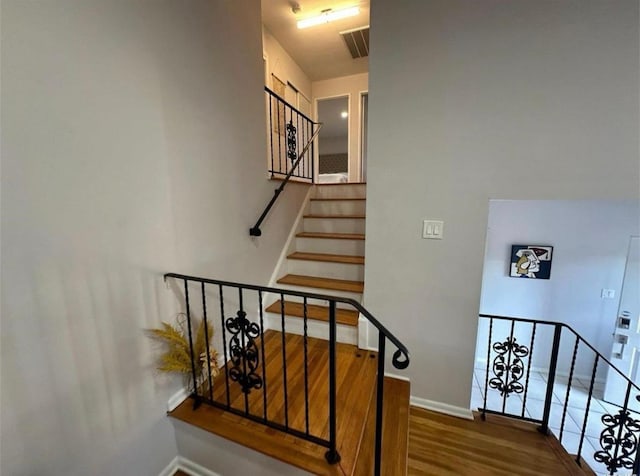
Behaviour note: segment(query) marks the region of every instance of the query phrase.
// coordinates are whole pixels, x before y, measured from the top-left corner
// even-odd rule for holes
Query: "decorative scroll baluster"
[[[292,117],[286,127],[287,135],[287,156],[290,161],[295,162],[297,158],[297,140],[296,136],[297,132],[297,128],[294,126]]]
[[[517,339],[513,337],[507,337],[504,342],[497,342],[493,344],[493,350],[498,354],[494,359],[492,369],[495,376],[489,380],[489,387],[499,391],[501,395],[506,398],[513,393],[521,394],[524,390],[524,386],[518,381],[524,376],[524,364],[522,359],[529,355],[529,349],[525,346],[517,343]],[[511,362],[510,355],[516,356]],[[506,354],[509,359],[504,359]]]
[[[602,423],[606,426],[600,436],[599,442],[602,449],[594,453],[594,460],[604,464],[611,475],[615,474],[617,470],[622,468],[632,470],[634,466],[636,454],[638,450],[638,440],[640,429],[640,420],[632,418],[628,409],[628,403],[631,387],[631,383],[629,383],[623,408],[616,415],[606,414],[602,416]]]
[[[231,317],[226,320],[225,325],[226,329],[231,335],[229,346],[229,355],[232,366],[229,370],[229,376],[231,380],[240,384],[243,393],[248,394],[254,389],[260,389],[263,385],[263,381],[262,377],[256,374],[260,359],[258,349],[255,343],[255,339],[261,335],[261,330],[257,323],[247,320],[245,311],[239,310],[236,317]],[[242,344],[244,340],[244,347]]]

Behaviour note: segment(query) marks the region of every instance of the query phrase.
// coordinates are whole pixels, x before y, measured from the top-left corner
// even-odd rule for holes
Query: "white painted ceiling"
[[[293,0],[262,0],[262,20],[265,27],[277,40],[309,77],[313,81],[366,72],[368,71],[368,58],[352,59],[348,49],[339,33],[342,31],[369,26],[370,0],[296,0],[302,9],[296,15],[292,11]],[[325,24],[299,30],[296,24],[298,20],[317,15],[324,9],[331,8],[335,10],[353,6],[360,6],[360,14],[354,17],[339,20]]]

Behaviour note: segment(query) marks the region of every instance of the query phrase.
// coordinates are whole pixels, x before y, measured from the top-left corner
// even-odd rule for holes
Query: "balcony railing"
[[[474,391],[472,398],[484,418],[489,414],[496,414],[538,424],[541,432],[554,434],[579,466],[586,464],[599,474],[620,475],[639,474],[640,462],[638,455],[640,432],[640,388],[628,378],[590,344],[570,327],[562,323],[500,316],[480,315],[477,356],[482,356],[483,365],[476,365]],[[605,380],[617,380],[618,392],[605,391]]]

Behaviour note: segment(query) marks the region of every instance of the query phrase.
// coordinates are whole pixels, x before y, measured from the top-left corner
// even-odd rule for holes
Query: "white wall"
[[[412,395],[468,408],[475,343],[489,198],[532,199],[639,198],[638,128],[639,64],[638,3],[634,0],[499,1],[435,0],[429,2],[372,0],[371,21],[370,97],[365,305],[411,349],[413,362],[405,374],[412,379]],[[421,239],[422,219],[444,219],[444,241]]]
[[[247,476],[251,475],[270,476],[307,476],[312,474],[248,448],[180,421],[173,421],[176,431],[176,439],[180,455],[191,461],[207,468],[222,476]]]
[[[312,89],[314,112],[314,117],[317,117],[317,100],[325,98],[349,95],[349,181],[356,182],[361,180],[360,136],[361,132],[361,114],[360,93],[368,91],[368,73],[359,74],[312,82]]]
[[[264,225],[260,240],[250,240],[248,230],[272,194],[273,186],[264,179],[264,115],[260,12],[259,2],[191,0],[184,2],[143,0],[87,2],[83,0],[2,1],[2,309],[1,356],[2,376],[0,473],[8,475],[157,475],[178,452],[172,428],[165,414],[167,400],[181,382],[155,374],[154,348],[142,330],[174,318],[178,301],[162,280],[163,272],[174,271],[266,284],[307,188],[293,183]]]
[[[561,322],[569,325],[609,359],[625,268],[626,258],[630,236],[640,234],[640,201],[601,200],[491,200],[489,207],[487,242],[482,281],[480,313]],[[554,246],[550,280],[517,279],[509,277],[508,265],[512,244],[537,244]],[[536,339],[537,353],[533,366],[547,368],[552,340]],[[486,359],[486,347],[488,335],[488,321],[483,320],[479,327],[476,359]],[[584,352],[577,361],[576,372],[590,376],[594,354]],[[567,371],[571,361],[572,344],[565,350],[570,354],[559,362],[559,371]],[[602,288],[615,290],[615,299],[601,299]],[[494,336],[494,341],[505,338],[507,330],[503,329]],[[530,329],[530,325],[519,325],[525,333]],[[529,340],[520,338],[520,342],[528,345]]]
[[[271,78],[271,74],[273,74],[287,85],[287,81],[291,82],[307,99],[311,100],[312,92],[312,85],[311,81],[307,75],[268,30],[263,25],[263,49],[268,61],[268,74],[269,80],[268,87],[272,89]]]
[[[348,154],[348,138],[344,137],[330,137],[328,138],[319,138],[319,151],[323,154]]]

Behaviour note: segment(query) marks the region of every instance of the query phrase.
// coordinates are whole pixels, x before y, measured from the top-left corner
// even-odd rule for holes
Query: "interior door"
[[[629,378],[638,384],[638,371],[640,356],[640,237],[635,236],[630,238],[623,284],[621,292],[618,314],[615,331],[613,335],[613,344],[611,362]],[[609,370],[607,377],[604,396],[606,401],[619,405],[623,404],[627,387],[626,381],[614,370]],[[640,410],[640,405],[635,398],[635,392],[631,392],[630,405],[632,409]]]

